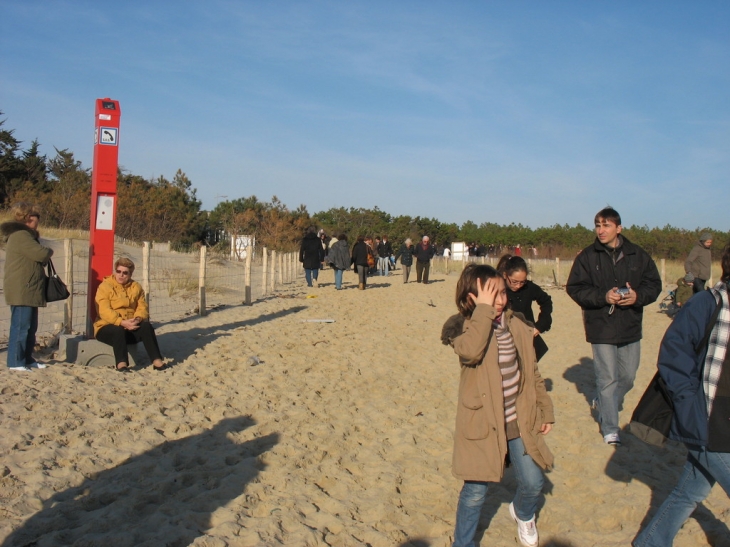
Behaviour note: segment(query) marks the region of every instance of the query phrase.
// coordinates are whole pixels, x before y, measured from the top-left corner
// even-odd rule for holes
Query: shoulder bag
[[[71,295],[66,285],[57,274],[51,259],[49,259],[47,266],[46,288],[45,293],[47,302],[53,302],[67,299]]]
[[[664,445],[668,437],[674,415],[674,407],[671,396],[663,379],[657,371],[651,382],[647,387],[632,415],[629,429],[632,434],[644,442],[660,447]],[[719,315],[722,305],[722,300],[717,305],[709,322],[706,327],[704,337],[694,349],[697,355],[707,346],[710,335]]]

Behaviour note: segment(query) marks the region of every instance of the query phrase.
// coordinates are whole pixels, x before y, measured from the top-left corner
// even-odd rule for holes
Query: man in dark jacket
[[[434,246],[430,242],[430,238],[424,235],[421,242],[415,246],[414,255],[416,259],[416,266],[417,282],[427,284],[428,282],[430,266],[430,262],[436,251]]]
[[[645,251],[621,235],[622,228],[620,216],[613,208],[608,207],[596,213],[595,222],[596,241],[581,251],[574,261],[566,287],[567,293],[582,308],[586,339],[592,346],[597,392],[593,407],[598,410],[601,432],[607,444],[620,445],[618,413],[626,393],[632,388],[640,360],[640,341],[642,337],[643,307],[655,301],[661,292],[662,283],[655,263]]]
[[[321,240],[317,235],[316,227],[311,226],[308,230],[300,245],[299,260],[302,263],[305,270],[305,276],[308,286],[312,287],[313,283],[318,283],[318,274],[320,267],[325,255]]]
[[[659,351],[658,368],[674,403],[674,414],[670,434],[672,439],[685,443],[688,453],[683,472],[676,486],[648,524],[633,542],[634,547],[662,547],[672,545],[677,532],[699,503],[707,497],[716,481],[730,496],[730,355],[727,350],[730,336],[730,306],[727,286],[730,279],[730,245],[726,245],[721,259],[722,279],[711,289],[692,297],[680,310],[666,332]],[[705,347],[701,347],[709,326],[711,330]],[[716,310],[718,314],[714,325],[709,325]]]
[[[709,232],[705,232],[701,236],[699,240],[691,250],[684,264],[685,269],[685,273],[691,273],[694,277],[694,293],[704,290],[706,282],[711,278],[711,246],[713,241],[712,236]]]

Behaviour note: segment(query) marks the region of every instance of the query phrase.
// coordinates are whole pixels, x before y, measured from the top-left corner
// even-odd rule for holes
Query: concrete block
[[[76,356],[73,362],[85,366],[115,366],[116,364],[112,347],[96,340],[83,340],[79,342]],[[129,363],[130,367],[135,367],[136,363],[133,351],[129,351]]]
[[[85,339],[82,335],[61,334],[59,337],[59,348],[56,354],[56,359],[68,362],[76,362],[78,350],[78,344]]]

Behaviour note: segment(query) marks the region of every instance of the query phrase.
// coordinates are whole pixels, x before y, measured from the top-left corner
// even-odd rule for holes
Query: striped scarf
[[[730,337],[730,305],[726,283],[720,280],[711,290],[716,302],[722,301],[722,306],[717,321],[712,330],[708,343],[707,355],[705,361],[703,382],[705,391],[708,417],[711,412],[718,384]]]

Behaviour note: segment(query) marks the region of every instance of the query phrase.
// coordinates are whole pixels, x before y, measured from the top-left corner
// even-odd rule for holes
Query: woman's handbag
[[[630,432],[635,436],[645,442],[657,446],[663,446],[669,435],[674,414],[674,408],[671,396],[664,381],[658,371],[645,391],[633,413],[629,427]],[[705,329],[704,337],[694,349],[698,355],[706,348],[712,331],[719,315],[722,302],[720,301],[717,305],[710,320]]]
[[[67,299],[70,295],[68,288],[58,275],[53,265],[52,260],[49,259],[47,267],[46,290],[45,290],[47,302],[53,302]]]

